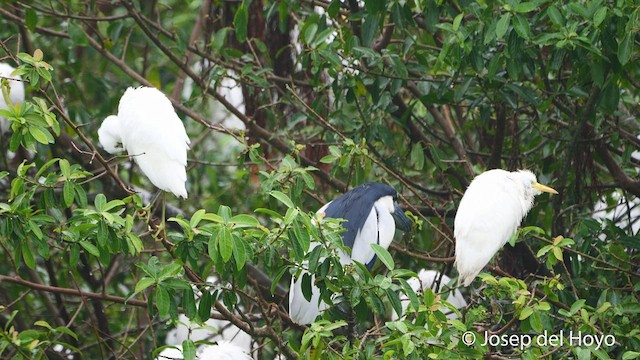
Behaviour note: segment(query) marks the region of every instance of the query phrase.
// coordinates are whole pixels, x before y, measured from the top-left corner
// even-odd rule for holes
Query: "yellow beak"
[[[545,185],[540,184],[536,182],[532,184],[532,187],[542,192],[545,192],[554,194],[558,194],[558,192],[554,189]]]

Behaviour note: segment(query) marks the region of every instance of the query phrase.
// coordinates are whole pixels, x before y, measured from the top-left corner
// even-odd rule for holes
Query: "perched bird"
[[[455,265],[459,273],[459,282],[467,287],[496,253],[515,233],[522,220],[533,206],[534,197],[544,192],[557,194],[556,190],[538,183],[535,175],[526,169],[513,172],[498,169],[494,169],[485,172],[475,177],[465,192],[458,208],[454,223],[454,235],[456,240],[455,255]]]
[[[365,265],[368,269],[372,269],[377,257],[370,244],[377,244],[386,249],[392,242],[396,227],[407,232],[411,227],[410,221],[397,204],[397,192],[390,186],[379,183],[367,183],[354,188],[325,205],[317,212],[327,218],[339,218],[347,220],[341,225],[347,230],[341,234],[344,245],[351,248],[351,255],[339,250],[341,263],[346,264],[352,261],[357,261]],[[302,275],[292,281],[289,296],[289,312],[291,319],[300,324],[310,324],[326,308],[326,304],[320,301],[320,292],[318,288],[312,285],[312,296],[310,301],[305,300],[302,290]],[[312,242],[309,251],[318,246],[318,242]]]
[[[225,343],[231,343],[245,352],[251,352],[253,344],[251,336],[226,320],[221,320],[212,318],[207,320],[202,326],[192,324],[185,315],[180,314],[179,318],[179,322],[175,329],[170,330],[167,334],[165,341],[165,345],[180,345],[185,340],[189,339],[193,341],[199,341],[204,340],[212,342]]]
[[[240,347],[232,343],[221,341],[214,345],[203,345],[198,347],[196,354],[196,360],[252,360],[252,357]],[[166,348],[157,355],[156,360],[168,360],[185,359],[182,350],[182,346],[178,345],[173,348]]]
[[[111,115],[106,118],[98,131],[99,141],[103,148],[111,154],[126,150],[153,184],[162,190],[170,192],[179,197],[187,199],[186,180],[187,151],[189,148],[190,140],[181,120],[175,112],[170,100],[156,88],[146,87],[133,88],[129,87],[120,100],[117,116]]]
[[[201,326],[196,324],[191,323],[186,315],[180,314],[176,327],[168,332],[165,339],[165,345],[171,345],[180,346],[185,340],[189,339],[193,341],[205,341],[220,343],[231,343],[244,352],[251,353],[253,348],[254,343],[251,336],[227,320],[211,318],[206,320]],[[219,279],[215,276],[209,276],[205,282],[209,284],[220,284]],[[199,297],[196,293],[196,299],[198,305],[199,303]]]
[[[161,351],[156,358],[156,360],[169,360],[184,359],[184,357],[182,351],[182,347],[181,345],[177,345],[173,348],[169,347]]]
[[[13,76],[11,75],[15,68],[8,64],[4,63],[0,63],[0,78],[8,78],[9,89],[9,98],[12,104],[22,103],[25,99],[25,89],[24,84],[21,80],[21,76],[17,75]],[[0,134],[8,130],[9,126],[7,119],[0,117]],[[4,97],[0,91],[0,109],[8,109],[8,105],[5,101]]]
[[[418,272],[418,278],[414,277],[407,280],[412,289],[418,294],[423,293],[425,289],[430,288],[436,293],[446,292],[441,295],[441,298],[451,304],[457,309],[461,309],[467,306],[467,303],[460,291],[457,289],[452,289],[447,286],[451,283],[451,279],[447,275],[441,274],[437,271],[423,269]],[[403,294],[400,298],[402,306],[402,312],[401,316],[405,314],[410,301],[407,296]],[[445,308],[441,311],[446,315],[448,319],[455,319],[458,317],[456,313]],[[397,320],[400,316],[394,312],[392,315],[392,320]],[[436,283],[440,277],[440,284]]]
[[[222,341],[217,343],[217,345],[205,345],[200,347],[197,354],[197,358],[201,360],[252,360],[252,357],[248,354],[240,347],[232,343]]]

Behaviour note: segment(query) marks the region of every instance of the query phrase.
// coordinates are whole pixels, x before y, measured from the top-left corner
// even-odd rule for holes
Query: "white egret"
[[[522,220],[533,206],[534,197],[544,192],[557,194],[556,190],[538,183],[535,175],[527,169],[513,172],[498,169],[494,169],[485,172],[475,177],[465,192],[458,208],[454,223],[454,235],[456,240],[455,253],[455,265],[459,273],[459,282],[467,287],[496,253],[514,234]]]
[[[24,102],[25,98],[25,88],[20,75],[11,75],[15,68],[8,64],[4,63],[0,63],[0,78],[12,79],[8,80],[9,90],[9,99],[13,105]],[[0,117],[0,135],[9,129],[9,125],[7,119]],[[8,105],[0,91],[0,109],[8,109]]]
[[[369,270],[374,266],[377,257],[370,244],[377,244],[386,249],[392,242],[396,227],[405,231],[409,230],[411,225],[409,220],[397,204],[397,192],[390,186],[379,183],[369,183],[358,186],[323,206],[317,213],[329,218],[339,218],[347,220],[342,224],[346,231],[341,234],[344,244],[351,249],[351,255],[339,251],[341,263],[346,264],[352,261],[357,261],[365,265]],[[289,316],[296,322],[302,324],[310,324],[328,306],[320,300],[320,292],[318,288],[312,285],[312,296],[310,301],[305,300],[302,290],[302,277],[303,272],[297,279],[293,278],[291,284],[289,298]],[[318,246],[318,242],[312,242],[309,251]]]
[[[447,275],[441,274],[438,271],[423,269],[418,272],[418,277],[411,278],[407,281],[416,294],[422,294],[426,288],[431,288],[434,293],[441,293],[446,290],[449,290],[441,295],[441,298],[451,304],[457,309],[461,309],[467,306],[467,303],[460,291],[457,289],[451,289],[451,280]],[[407,296],[403,294],[400,298],[402,306],[402,315],[406,313],[407,308],[409,304],[409,300]],[[442,311],[448,319],[455,319],[459,316],[455,313],[445,308]],[[400,317],[394,311],[392,315],[392,320],[396,320]],[[436,284],[437,281],[441,276],[440,283]]]
[[[201,360],[252,360],[252,357],[240,347],[232,343],[228,342],[221,341],[214,345],[205,345],[200,347],[197,354],[197,358]]]
[[[171,348],[171,347],[163,349],[158,355],[155,360],[169,360],[184,359],[182,351],[182,346],[180,345],[176,345],[175,348]]]
[[[247,353],[251,353],[253,348],[253,341],[251,336],[227,320],[224,320],[212,318],[208,319],[202,325],[192,324],[186,315],[180,314],[176,327],[168,332],[165,339],[165,345],[173,345],[178,346],[182,344],[185,340],[189,339],[195,342],[203,340],[218,343],[232,343]],[[209,284],[219,284],[220,282],[218,278],[214,276],[210,276],[205,280]],[[197,305],[200,297],[196,295]]]
[[[176,113],[169,99],[157,89],[149,87],[130,88],[125,91],[120,101],[117,115],[108,116],[103,122],[98,132],[99,140],[103,148],[111,154],[117,153],[123,149],[134,159],[142,171],[154,185],[162,190],[170,192],[179,197],[187,198],[186,181],[187,150],[189,149],[190,140],[182,122]],[[121,149],[118,144],[123,144]]]

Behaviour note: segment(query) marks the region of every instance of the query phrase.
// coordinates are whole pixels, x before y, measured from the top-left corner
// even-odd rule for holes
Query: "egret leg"
[[[161,240],[165,238],[166,236],[165,222],[166,206],[166,192],[161,190],[153,201],[155,204],[155,202],[160,196],[162,197],[161,208],[161,221],[156,232],[155,231],[154,237]],[[153,206],[151,206],[151,209],[153,209]]]

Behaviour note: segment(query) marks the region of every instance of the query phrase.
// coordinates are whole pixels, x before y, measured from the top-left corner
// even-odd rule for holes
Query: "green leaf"
[[[188,339],[182,342],[182,351],[184,359],[185,360],[195,360],[196,358],[196,348],[195,344],[192,340]]]
[[[622,360],[629,360],[636,359],[640,358],[640,352],[632,351],[625,351],[622,356]]]
[[[421,144],[420,143],[417,143],[413,144],[412,149],[410,155],[410,160],[414,167],[414,169],[419,171],[423,169],[425,160],[424,152]]]
[[[510,13],[506,13],[501,16],[501,17],[496,26],[496,38],[498,39],[502,39],[506,33],[508,29],[510,21],[511,15]]]
[[[530,39],[531,35],[530,25],[529,24],[529,20],[525,17],[519,14],[515,16],[514,21],[514,28],[520,37],[521,37],[527,40]]]
[[[201,321],[206,322],[211,316],[211,309],[213,301],[213,297],[211,293],[207,290],[203,290],[202,294],[199,301],[198,308],[198,315]]]
[[[31,249],[27,241],[21,241],[21,247],[20,247],[22,255],[22,258],[26,265],[31,269],[35,269],[35,258]]]
[[[104,211],[103,208],[106,203],[106,198],[104,194],[100,193],[98,194],[97,194],[94,200],[94,207],[95,207],[97,211],[101,212]]]
[[[234,224],[235,227],[256,227],[260,225],[260,222],[255,218],[249,215],[245,214],[240,214],[235,216],[233,216],[230,220],[229,218],[229,223]]]
[[[235,14],[233,22],[236,36],[238,42],[242,43],[246,41],[247,36],[248,14],[248,10],[245,2],[242,2]]]
[[[189,319],[193,319],[197,315],[197,311],[194,293],[193,289],[189,288],[183,290],[182,302],[182,306],[185,314]]]
[[[170,297],[168,291],[162,286],[157,286],[155,296],[156,294],[156,304],[160,317],[164,317],[168,315],[170,306]]]
[[[29,7],[25,10],[25,24],[30,31],[34,32],[36,28],[38,20],[38,18],[37,14],[33,8]]]
[[[605,19],[606,18],[608,7],[604,6],[602,7],[596,11],[593,17],[593,23],[595,27],[599,27]],[[625,35],[628,36],[629,34]]]
[[[193,214],[189,222],[189,225],[192,227],[196,227],[203,218],[206,213],[207,212],[203,209],[199,209]]]
[[[617,55],[619,60],[622,65],[625,65],[630,59],[633,52],[634,41],[635,35],[634,33],[626,33],[622,39],[622,40],[618,46]]]
[[[69,208],[73,203],[75,196],[75,190],[72,182],[68,180],[67,179],[64,183],[63,188],[63,200],[66,208]]]
[[[174,277],[181,274],[182,272],[182,266],[179,264],[174,262],[167,265],[162,268],[158,274],[158,281],[161,281],[165,279]]]
[[[533,314],[533,308],[531,307],[526,307],[524,308],[523,308],[519,315],[519,320],[523,320],[526,319]]]
[[[232,241],[233,241],[229,228],[223,227],[219,230],[218,247],[222,259],[225,263],[230,260],[233,252],[233,245]]]
[[[132,295],[134,295],[142,291],[152,285],[155,284],[155,280],[149,277],[143,277],[143,278],[139,280],[135,287],[134,292]]]
[[[386,249],[381,246],[377,244],[372,243],[371,246],[374,251],[383,264],[390,270],[393,270],[395,265],[393,259],[391,255]]]
[[[40,143],[45,145],[54,142],[54,140],[51,134],[45,129],[38,126],[29,126],[29,132],[34,139]]]
[[[538,2],[523,2],[518,4],[514,7],[514,11],[518,13],[527,13],[537,9],[539,8]]]
[[[270,195],[278,200],[289,208],[291,208],[295,207],[295,206],[289,197],[285,194],[279,191],[274,190],[269,193]]]
[[[561,248],[559,247],[553,247],[553,253],[556,259],[563,261],[563,253]]]
[[[373,14],[369,13],[365,16],[364,23],[362,29],[362,45],[369,47],[373,41],[373,40],[378,32],[381,15],[378,13]]]
[[[538,334],[542,332],[543,325],[542,324],[541,318],[538,312],[533,312],[529,318],[529,322],[531,326]]]
[[[229,32],[230,28],[226,27],[224,27],[216,32],[214,36],[214,38],[212,42],[212,49],[217,51],[218,53],[223,48],[226,42],[227,36]]]
[[[586,301],[585,299],[580,299],[575,302],[572,305],[569,312],[572,316],[574,314],[583,307]]]
[[[98,257],[100,256],[100,252],[96,246],[87,241],[80,241],[79,243],[83,248],[86,251],[92,255],[96,257]]]
[[[29,228],[30,228],[32,233],[40,240],[44,239],[43,238],[43,233],[39,226],[35,221],[31,220],[28,221]]]
[[[547,14],[552,22],[556,25],[560,26],[564,26],[565,21],[563,16],[560,12],[557,7],[553,6],[550,6],[547,10]]]
[[[233,255],[236,266],[237,271],[240,271],[244,266],[247,260],[246,251],[244,244],[244,241],[234,234],[232,243],[233,249]]]
[[[212,234],[209,239],[208,244],[208,253],[210,258],[215,262],[218,258],[217,244],[218,242],[220,231],[221,230],[217,229],[212,232]]]
[[[464,13],[462,12],[455,17],[453,21],[452,28],[453,31],[457,31],[460,25],[462,20],[464,17]]]
[[[68,179],[71,177],[71,167],[69,161],[65,159],[59,159],[58,164],[59,165],[62,176]]]
[[[552,250],[553,249],[553,245],[545,245],[540,249],[536,255],[536,257],[540,257],[545,254]]]

